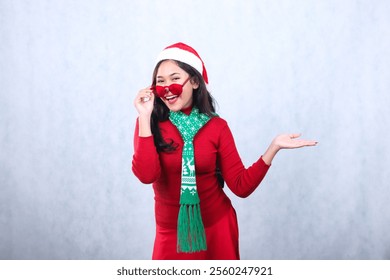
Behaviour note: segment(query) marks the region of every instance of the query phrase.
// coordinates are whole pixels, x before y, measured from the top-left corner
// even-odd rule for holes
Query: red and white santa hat
[[[191,47],[183,43],[179,42],[165,48],[162,52],[158,55],[156,63],[167,59],[171,59],[186,63],[194,68],[200,73],[201,73],[206,84],[208,84],[208,78],[207,74],[206,69],[202,60],[197,52]]]

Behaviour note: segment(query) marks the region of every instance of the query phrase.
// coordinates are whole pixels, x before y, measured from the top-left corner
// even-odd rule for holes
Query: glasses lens
[[[169,91],[174,95],[180,95],[182,92],[183,86],[180,84],[171,84],[169,87]]]
[[[155,86],[154,89],[155,89],[155,93],[160,97],[164,97],[164,96],[166,93],[166,88],[162,86]]]

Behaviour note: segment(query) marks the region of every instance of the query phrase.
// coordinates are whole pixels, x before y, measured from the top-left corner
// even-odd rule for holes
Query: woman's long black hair
[[[204,80],[201,74],[193,67],[185,63],[176,60],[172,60],[182,69],[189,74],[192,83],[199,84],[198,88],[193,90],[193,106],[198,108],[200,113],[206,114],[210,117],[215,117],[215,100],[207,88]],[[166,142],[163,138],[159,126],[159,122],[167,120],[169,117],[169,109],[160,98],[154,98],[154,108],[151,117],[151,130],[153,135],[156,148],[158,152],[171,152],[177,149],[177,144],[173,140]],[[217,162],[216,167],[216,174],[219,185],[222,187],[224,186],[224,181]],[[156,66],[153,73],[152,86],[156,86],[156,79],[158,68],[164,60],[161,60]]]

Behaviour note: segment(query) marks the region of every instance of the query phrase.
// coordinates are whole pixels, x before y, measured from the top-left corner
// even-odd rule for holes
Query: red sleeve
[[[134,136],[134,153],[132,161],[132,170],[135,175],[142,183],[147,184],[151,184],[159,178],[161,170],[160,165],[159,156],[155,146],[153,136],[145,137],[140,137],[138,131],[138,120],[137,118],[135,131]]]
[[[249,196],[259,185],[265,176],[270,166],[265,163],[261,157],[251,166],[249,168],[245,168],[239,155],[235,144],[233,136],[227,124],[220,134],[218,158],[219,156],[219,163],[223,178],[231,191],[238,196],[243,198]]]

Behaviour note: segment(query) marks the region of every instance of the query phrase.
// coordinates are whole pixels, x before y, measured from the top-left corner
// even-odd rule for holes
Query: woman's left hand
[[[318,142],[313,140],[309,140],[297,139],[302,134],[298,134],[292,133],[294,134],[281,134],[274,138],[271,144],[263,155],[262,157],[264,161],[267,165],[271,165],[272,161],[276,154],[280,149],[292,149],[299,148],[307,146],[313,146],[317,145]]]
[[[290,149],[299,148],[307,146],[314,146],[319,142],[312,140],[310,140],[296,139],[301,136],[300,132],[299,134],[294,133],[292,134],[281,134],[274,138],[273,143],[279,149]]]

